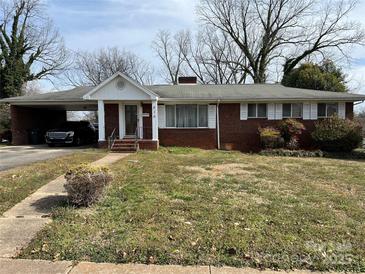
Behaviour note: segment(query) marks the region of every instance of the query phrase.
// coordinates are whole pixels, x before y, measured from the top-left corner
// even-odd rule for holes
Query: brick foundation
[[[140,140],[138,141],[139,147],[139,149],[144,150],[158,150],[159,148],[159,141],[147,140]]]
[[[58,127],[59,125],[67,120],[66,110],[55,110],[32,108],[20,106],[11,105],[11,119],[12,141],[12,145],[28,145],[29,143],[28,131],[31,129],[38,129],[41,135],[43,136],[47,130]]]
[[[172,146],[193,147],[205,149],[217,149],[217,143],[216,136],[217,134],[215,129],[159,129],[159,138],[161,146]]]

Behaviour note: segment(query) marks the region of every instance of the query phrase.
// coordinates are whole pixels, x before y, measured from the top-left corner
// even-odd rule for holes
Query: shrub
[[[322,151],[318,150],[314,151],[298,150],[279,149],[275,149],[273,150],[264,150],[260,152],[260,155],[269,156],[273,156],[292,157],[323,157],[324,155],[324,153]]]
[[[287,119],[282,121],[279,125],[279,127],[281,134],[284,139],[287,148],[292,149],[297,149],[299,146],[299,137],[305,129],[305,126],[300,122],[294,119]]]
[[[334,116],[320,121],[315,124],[315,129],[312,134],[312,137],[314,141],[322,150],[330,152],[349,152],[359,147],[363,139],[361,126],[359,124],[349,120],[342,119],[336,116]]]
[[[95,202],[100,198],[104,188],[112,179],[108,169],[104,167],[92,167],[88,165],[81,165],[68,171],[65,176],[66,182],[65,187],[71,202],[72,203],[77,206],[89,206]]]
[[[259,131],[261,143],[264,148],[278,148],[283,146],[284,145],[284,141],[279,130],[275,128],[271,127],[267,127],[263,128],[259,128]]]

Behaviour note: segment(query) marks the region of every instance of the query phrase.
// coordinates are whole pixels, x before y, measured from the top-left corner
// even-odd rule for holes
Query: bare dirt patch
[[[207,177],[212,178],[216,178],[218,179],[223,178],[226,176],[237,176],[241,178],[243,177],[252,178],[257,173],[247,169],[248,168],[252,168],[252,165],[246,164],[242,164],[232,163],[230,164],[211,165],[206,167],[192,166],[184,166],[183,169],[190,172],[197,174],[198,178],[205,178]]]

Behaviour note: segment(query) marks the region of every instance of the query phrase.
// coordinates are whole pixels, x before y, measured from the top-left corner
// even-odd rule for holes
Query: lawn
[[[70,207],[58,208],[54,214],[54,221],[43,230],[21,254],[21,258],[64,260],[88,260],[96,262],[201,265],[226,265],[240,267],[249,266],[258,268],[365,271],[365,161],[359,161],[313,158],[290,158],[262,156],[228,152],[172,148],[153,152],[142,152],[128,157],[113,165],[114,181],[107,190],[104,198],[90,209],[77,209]]]
[[[78,152],[70,155],[40,162],[25,166],[15,168],[5,171],[0,172],[0,215],[31,194],[45,184],[63,174],[71,167],[84,162],[91,162],[100,158],[106,153],[101,150],[89,149],[82,152]]]

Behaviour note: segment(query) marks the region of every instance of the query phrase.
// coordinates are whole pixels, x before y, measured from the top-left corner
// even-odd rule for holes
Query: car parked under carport
[[[70,91],[33,95],[31,100],[24,96],[5,99],[1,102],[10,103],[11,117],[12,145],[24,145],[45,143],[45,133],[51,129],[57,128],[63,123],[67,121],[67,111],[97,111],[97,106],[96,102],[82,100],[83,95],[88,91],[88,87],[83,87],[81,88],[76,88]]]

